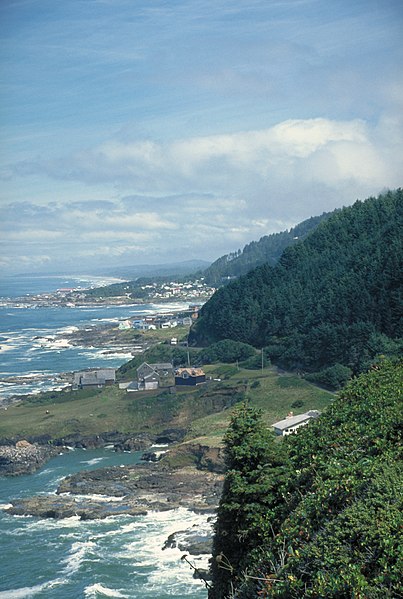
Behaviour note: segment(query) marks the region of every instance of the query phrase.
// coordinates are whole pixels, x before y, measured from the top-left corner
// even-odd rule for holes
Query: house
[[[173,370],[173,365],[170,363],[162,363],[148,364],[147,362],[143,362],[137,369],[137,381],[140,389],[150,390],[158,388],[161,378],[167,377],[171,375]]]
[[[206,376],[203,370],[199,368],[180,368],[175,371],[175,385],[180,386],[195,386],[204,383],[206,379]]]
[[[137,376],[138,380],[139,380],[154,372],[157,372],[159,376],[167,376],[172,373],[173,369],[172,363],[156,363],[150,364],[144,361],[137,369]]]
[[[151,390],[158,389],[159,385],[160,378],[157,372],[153,372],[155,373],[151,373],[145,377],[141,383],[139,383],[140,387],[140,388],[144,388],[144,390]]]
[[[286,418],[273,424],[274,432],[278,435],[285,436],[290,434],[294,432],[299,428],[307,424],[310,420],[318,418],[320,416],[320,412],[317,410],[311,410],[306,413],[294,416],[292,412],[289,413]]]
[[[110,385],[114,384],[116,380],[115,369],[98,369],[94,370],[88,371],[83,371],[74,373],[73,384],[73,389],[96,387],[97,388],[101,388],[106,385]]]

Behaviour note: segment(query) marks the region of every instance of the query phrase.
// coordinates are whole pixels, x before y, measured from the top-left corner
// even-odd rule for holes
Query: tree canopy
[[[401,232],[403,223],[403,193],[400,189],[337,211],[321,223],[302,241],[290,246],[285,250],[276,266],[263,265],[218,290],[201,310],[199,319],[191,329],[190,341],[195,344],[206,344],[224,339],[230,339],[259,347],[265,347],[271,360],[281,366],[315,372],[339,364],[349,368],[354,374],[365,370],[377,354],[397,355],[401,350],[402,324],[402,294],[401,275],[403,263],[402,240]]]
[[[228,472],[218,514],[212,569],[213,586],[209,593],[209,599],[229,598],[248,599],[259,597],[288,599],[304,597],[311,598],[347,599],[352,597],[373,599],[401,597],[401,572],[403,568],[403,539],[402,398],[403,364],[386,360],[350,382],[340,396],[320,418],[286,438],[277,454],[256,412],[245,405],[236,411],[225,441],[228,464]]]

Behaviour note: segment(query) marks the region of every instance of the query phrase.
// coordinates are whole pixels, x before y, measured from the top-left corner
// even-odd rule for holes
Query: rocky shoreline
[[[24,439],[16,442],[15,446],[11,445],[0,445],[0,475],[7,476],[12,476],[26,474],[32,474],[41,467],[51,458],[60,453],[61,448],[48,445],[44,446],[30,443]]]
[[[55,493],[41,494],[26,498],[10,498],[8,506],[3,511],[9,515],[59,519],[78,517],[84,521],[124,515],[136,517],[154,512],[166,512],[180,508],[184,508],[199,514],[205,514],[207,522],[214,519],[222,490],[224,475],[222,452],[219,448],[206,447],[196,443],[181,443],[185,432],[180,429],[168,429],[156,437],[141,433],[128,437],[117,432],[85,437],[78,435],[59,440],[52,445],[44,438],[38,439],[46,444],[32,443],[26,440],[20,440],[13,444],[11,440],[5,445],[0,445],[0,475],[12,476],[24,474],[31,474],[44,465],[46,461],[63,451],[68,451],[66,440],[73,447],[90,449],[113,444],[116,451],[144,450],[143,459],[149,460],[138,464],[114,466],[80,471],[61,480]],[[190,529],[177,531],[161,542],[162,549],[178,548],[191,556],[210,555],[212,548],[212,531]],[[153,446],[154,442],[165,443],[169,449],[166,453]],[[206,578],[207,572],[196,572],[194,577]],[[175,466],[175,462],[188,465]]]
[[[198,513],[213,513],[217,507],[222,485],[222,476],[212,473],[198,471],[194,468],[186,468],[175,471],[163,471],[158,464],[147,463],[129,466],[119,466],[80,472],[64,479],[60,484],[55,495],[40,495],[23,499],[9,499],[12,506],[5,509],[8,514],[60,519],[78,516],[83,520],[98,519],[119,515],[143,516],[152,511],[166,511],[182,507]]]
[[[10,500],[12,506],[7,509],[8,513],[16,515],[30,515],[45,518],[62,518],[78,516],[82,519],[96,519],[120,514],[135,515],[144,514],[150,511],[164,511],[182,507],[201,513],[214,512],[218,504],[223,482],[223,462],[220,450],[191,443],[180,443],[185,433],[180,429],[168,429],[158,436],[139,434],[128,437],[116,432],[84,437],[77,435],[55,441],[49,445],[49,440],[41,439],[46,445],[20,440],[14,444],[0,445],[0,475],[11,476],[33,473],[61,451],[68,451],[68,447],[92,449],[112,444],[116,451],[145,451],[143,455],[144,463],[127,466],[123,465],[80,472],[65,478],[61,481],[55,495],[40,495],[29,498]],[[166,453],[153,447],[153,443],[167,445],[171,449]],[[180,465],[175,466],[176,459]]]

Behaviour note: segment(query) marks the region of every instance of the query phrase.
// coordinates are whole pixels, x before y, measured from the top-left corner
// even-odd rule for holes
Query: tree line
[[[201,310],[199,319],[191,329],[190,342],[196,345],[206,345],[225,339],[229,339],[264,348],[273,362],[284,367],[315,373],[331,368],[343,366],[355,374],[365,370],[377,354],[395,355],[401,353],[402,321],[402,257],[403,191],[398,189],[339,210],[323,221],[302,241],[286,248],[276,266],[262,265],[217,291]]]

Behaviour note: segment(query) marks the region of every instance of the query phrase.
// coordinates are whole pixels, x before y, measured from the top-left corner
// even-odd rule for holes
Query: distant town
[[[2,305],[10,305],[38,307],[62,306],[71,307],[76,307],[92,305],[120,305],[172,301],[190,301],[205,303],[217,289],[209,286],[201,278],[181,281],[176,280],[157,282],[151,280],[142,284],[136,284],[136,282],[124,282],[117,284],[89,289],[73,288],[61,288],[53,292],[28,295],[18,298],[2,299]]]

